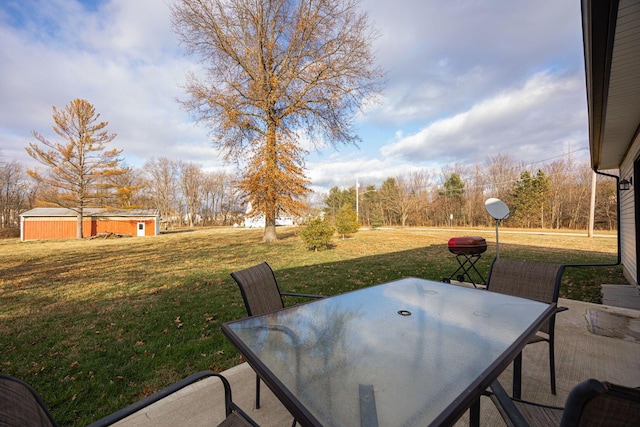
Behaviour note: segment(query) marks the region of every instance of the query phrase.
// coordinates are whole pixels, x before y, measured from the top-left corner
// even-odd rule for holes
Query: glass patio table
[[[268,314],[225,323],[222,327],[223,332],[283,404],[302,426],[417,426],[453,424],[467,409],[472,408],[471,423],[477,422],[480,395],[522,350],[528,339],[555,310],[555,305],[469,288],[415,278],[407,278],[291,307]]]

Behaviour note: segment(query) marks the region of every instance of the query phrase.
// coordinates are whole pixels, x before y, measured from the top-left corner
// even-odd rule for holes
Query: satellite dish
[[[499,199],[495,198],[490,198],[485,201],[485,208],[488,213],[492,217],[497,220],[503,220],[509,217],[509,208],[504,202]]]
[[[504,202],[499,199],[495,198],[490,198],[485,201],[485,208],[489,215],[495,219],[496,229],[496,258],[499,258],[499,243],[498,228],[500,221],[506,219],[509,215],[509,208]]]

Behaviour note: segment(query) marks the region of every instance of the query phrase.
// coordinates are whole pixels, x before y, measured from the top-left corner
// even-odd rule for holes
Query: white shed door
[[[144,237],[145,235],[145,223],[143,222],[138,222],[137,227],[137,236],[140,237]]]

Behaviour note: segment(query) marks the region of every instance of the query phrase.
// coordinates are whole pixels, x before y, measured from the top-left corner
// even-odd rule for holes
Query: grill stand
[[[456,278],[457,281],[461,282],[465,282],[465,277],[476,289],[480,285],[486,286],[486,281],[482,275],[477,269],[475,265],[482,255],[478,254],[467,254],[464,253],[456,255],[456,259],[459,265],[459,266],[453,274],[447,278],[443,278],[442,282],[451,283],[452,278]],[[476,282],[473,276],[479,280]]]

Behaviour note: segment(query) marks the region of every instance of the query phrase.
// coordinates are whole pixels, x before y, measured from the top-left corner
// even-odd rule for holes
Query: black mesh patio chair
[[[29,384],[5,374],[0,374],[0,425],[12,427],[36,426],[49,427],[58,425],[42,400]],[[219,378],[222,382],[224,390],[225,406],[225,420],[218,425],[218,427],[231,427],[250,426],[257,427],[258,425],[232,401],[231,387],[227,379],[220,374],[210,371],[204,371],[192,375],[152,395],[103,418],[91,424],[90,427],[109,426],[190,385],[205,378],[214,376]]]
[[[239,271],[231,273],[231,276],[238,285],[241,293],[248,316],[255,316],[275,311],[285,307],[284,303],[283,296],[287,296],[313,298],[325,298],[320,295],[281,292],[278,285],[273,271],[267,262],[262,263]],[[256,392],[255,406],[258,410],[260,406],[260,378],[256,373]]]
[[[497,258],[492,262],[487,283],[487,290],[498,293],[530,299],[546,303],[557,303],[563,273],[566,266],[558,264],[541,263],[503,258]],[[547,341],[549,348],[550,385],[552,394],[556,394],[555,355],[555,314],[543,324],[537,334],[530,339],[528,344]],[[522,359],[520,354],[514,362],[514,369],[513,394],[515,398],[520,398],[521,376],[521,365]],[[567,307],[559,307],[556,312],[564,311]]]
[[[0,373],[0,425],[5,426],[25,426],[52,427],[58,425],[40,397],[30,385],[20,380],[8,375]]]
[[[593,379],[589,379],[575,386],[567,397],[564,408],[551,406],[510,398],[498,382],[493,382],[489,395],[508,426],[537,426],[586,427],[597,426],[620,427],[640,426],[640,388],[630,388]]]

